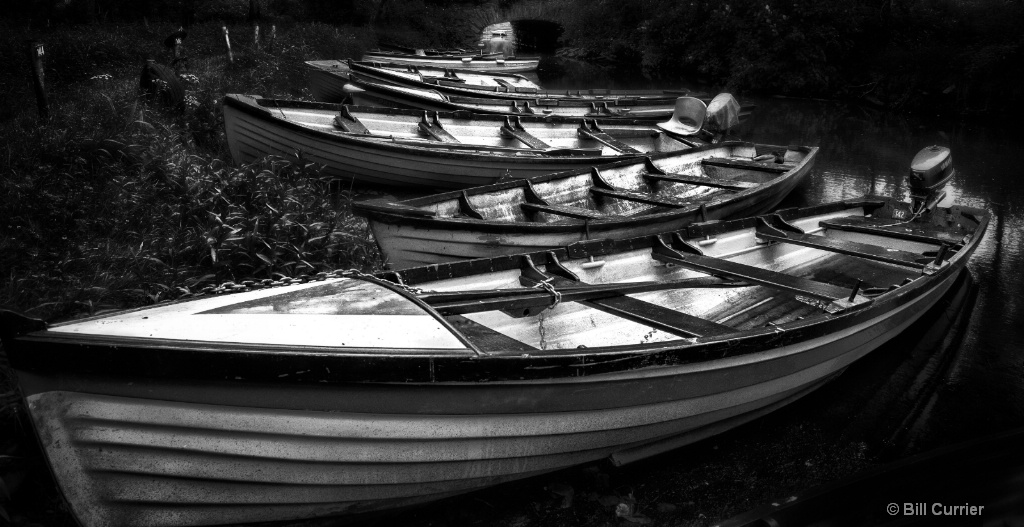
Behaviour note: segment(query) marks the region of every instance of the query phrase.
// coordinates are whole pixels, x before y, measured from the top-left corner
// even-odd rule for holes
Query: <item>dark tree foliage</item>
[[[1024,42],[1024,6],[1016,0],[711,0],[647,0],[623,1],[604,0],[574,4],[566,11],[564,44],[573,47],[582,58],[623,68],[634,61],[648,77],[666,79],[697,78],[738,90],[755,90],[793,95],[858,97],[894,108],[915,109],[937,107],[953,108],[962,113],[985,113],[1018,108],[1024,96],[1018,80]]]

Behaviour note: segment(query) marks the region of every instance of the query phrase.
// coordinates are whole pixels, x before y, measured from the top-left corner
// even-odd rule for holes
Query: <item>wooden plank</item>
[[[418,297],[439,312],[449,315],[502,310],[517,311],[532,307],[541,307],[551,305],[552,295],[543,289],[521,288],[520,289],[478,290],[421,293]],[[690,288],[745,287],[750,284],[711,277],[699,277],[660,281],[590,284],[577,281],[567,281],[557,284],[563,302],[591,300],[645,292]],[[536,281],[527,281],[526,284],[536,284]]]
[[[850,218],[838,218],[819,222],[819,226],[824,228],[884,236],[888,237],[938,245],[945,243],[950,244],[958,244],[962,242],[965,235],[954,233],[941,229],[930,229],[921,225],[915,225],[890,219],[882,219],[854,217]]]
[[[602,188],[594,186],[590,190],[591,193],[599,196],[612,198],[658,206],[673,208],[685,208],[692,207],[693,203],[683,202],[672,202],[666,201],[642,194],[627,191]]]
[[[579,219],[606,219],[608,216],[599,212],[581,208],[546,204],[526,203],[521,203],[520,207],[525,210],[533,212],[541,212],[563,216]]]
[[[792,169],[793,165],[786,165],[771,163],[766,163],[747,160],[743,160],[726,158],[706,158],[702,160],[702,164],[711,166],[752,170],[779,173],[783,173]]]
[[[639,151],[607,134],[594,120],[583,119],[583,123],[577,130],[578,134],[582,137],[596,140],[601,143],[606,145],[615,150],[622,153],[630,153],[639,154]]]
[[[356,117],[351,114],[347,106],[343,106],[341,112],[335,117],[334,122],[336,126],[346,132],[362,134],[371,134],[367,127],[360,122]]]
[[[419,130],[428,136],[436,140],[446,143],[456,143],[460,144],[461,142],[444,129],[437,117],[436,113],[432,114],[432,118],[428,118],[428,112],[424,112],[423,116],[418,125]]]
[[[923,255],[907,251],[890,249],[876,245],[850,241],[832,239],[822,236],[791,232],[784,232],[770,227],[761,218],[761,223],[757,228],[757,237],[778,242],[787,243],[853,256],[870,260],[923,269],[931,259]]]
[[[444,317],[471,342],[479,348],[485,351],[509,351],[528,352],[538,350],[536,348],[460,315],[451,315]]]
[[[733,181],[693,176],[675,173],[649,173],[643,175],[646,179],[703,186],[734,191],[739,191],[757,187],[758,183],[739,181]]]
[[[582,303],[607,313],[622,317],[635,322],[685,337],[719,336],[735,332],[733,328],[645,301],[626,296],[620,296],[612,298],[584,301]]]
[[[585,300],[579,301],[580,303],[607,313],[674,334],[686,337],[714,336],[735,332],[733,328],[648,302],[620,294],[611,297]],[[593,285],[580,281],[556,276],[551,278],[551,282],[556,288],[575,285]]]
[[[531,148],[540,149],[551,149],[552,147],[540,139],[528,133],[522,125],[518,118],[509,116],[505,120],[505,124],[503,124],[500,130],[501,134],[505,137],[513,137]]]
[[[655,251],[652,256],[657,260],[708,273],[714,275],[744,281],[829,301],[844,299],[849,296],[850,290],[846,288],[793,276],[748,265],[717,258],[694,254],[684,254],[673,251],[671,255],[665,251]]]

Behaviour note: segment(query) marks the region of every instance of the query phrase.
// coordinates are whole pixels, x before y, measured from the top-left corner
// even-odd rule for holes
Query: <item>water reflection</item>
[[[453,507],[465,510],[466,518],[538,517],[537,503],[549,495],[543,488],[552,478],[576,484],[578,493],[607,493],[607,488],[631,491],[650,507],[660,501],[683,505],[672,521],[711,522],[814,485],[840,478],[865,467],[935,448],[1016,428],[1024,424],[1024,271],[1021,240],[1024,229],[1024,189],[1020,159],[1022,132],[993,126],[931,121],[838,102],[740,97],[759,106],[739,135],[745,139],[763,143],[816,145],[821,148],[812,177],[781,206],[800,206],[870,194],[909,197],[905,182],[915,152],[934,143],[950,147],[957,173],[945,190],[957,203],[987,209],[993,216],[988,230],[959,285],[907,332],[854,365],[832,383],[787,408],[722,436],[614,471],[593,467],[515,484],[461,498],[403,516],[406,524],[442,523]],[[578,506],[570,517],[549,512],[553,521],[526,523],[556,525],[570,519],[585,525],[614,521],[599,510],[589,517]],[[606,489],[587,489],[595,470],[608,477]]]

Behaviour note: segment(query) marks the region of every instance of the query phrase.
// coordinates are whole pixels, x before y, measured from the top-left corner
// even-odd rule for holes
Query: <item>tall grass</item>
[[[220,108],[223,93],[238,92],[307,99],[303,60],[359,56],[376,38],[366,30],[311,23],[279,30],[272,50],[266,40],[257,48],[250,27],[230,27],[235,60],[228,64],[219,24],[193,25],[185,42],[188,61],[179,69],[187,91],[184,114],[172,114],[147,106],[138,96],[138,80],[144,55],[168,62],[170,53],[159,45],[175,27],[106,26],[63,29],[44,35],[52,119],[40,122],[27,89],[27,71],[19,69],[2,81],[13,95],[0,105],[0,230],[0,306],[52,320],[108,308],[142,305],[196,291],[212,282],[304,274],[341,267],[373,268],[380,263],[363,221],[351,214],[348,191],[336,191],[315,166],[298,157],[269,158],[243,166],[232,166],[223,136]],[[21,58],[11,63],[26,65],[23,42],[32,35],[14,30],[0,39],[0,56]]]

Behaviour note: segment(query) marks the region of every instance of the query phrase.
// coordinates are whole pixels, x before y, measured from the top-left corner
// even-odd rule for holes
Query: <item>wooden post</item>
[[[182,38],[179,36],[174,39],[173,48],[173,59],[172,64],[176,64],[182,59],[181,54]]]
[[[39,115],[44,119],[49,119],[49,109],[48,102],[45,90],[44,78],[43,59],[45,52],[43,43],[38,41],[29,41],[29,57],[32,65],[33,77],[33,83],[37,100]]]
[[[233,54],[232,54],[230,41],[228,28],[225,26],[223,26],[223,30],[227,51],[229,63],[233,63]]]
[[[254,47],[255,49],[259,49],[260,45],[260,37],[259,39],[260,28],[259,24],[254,24]]]

